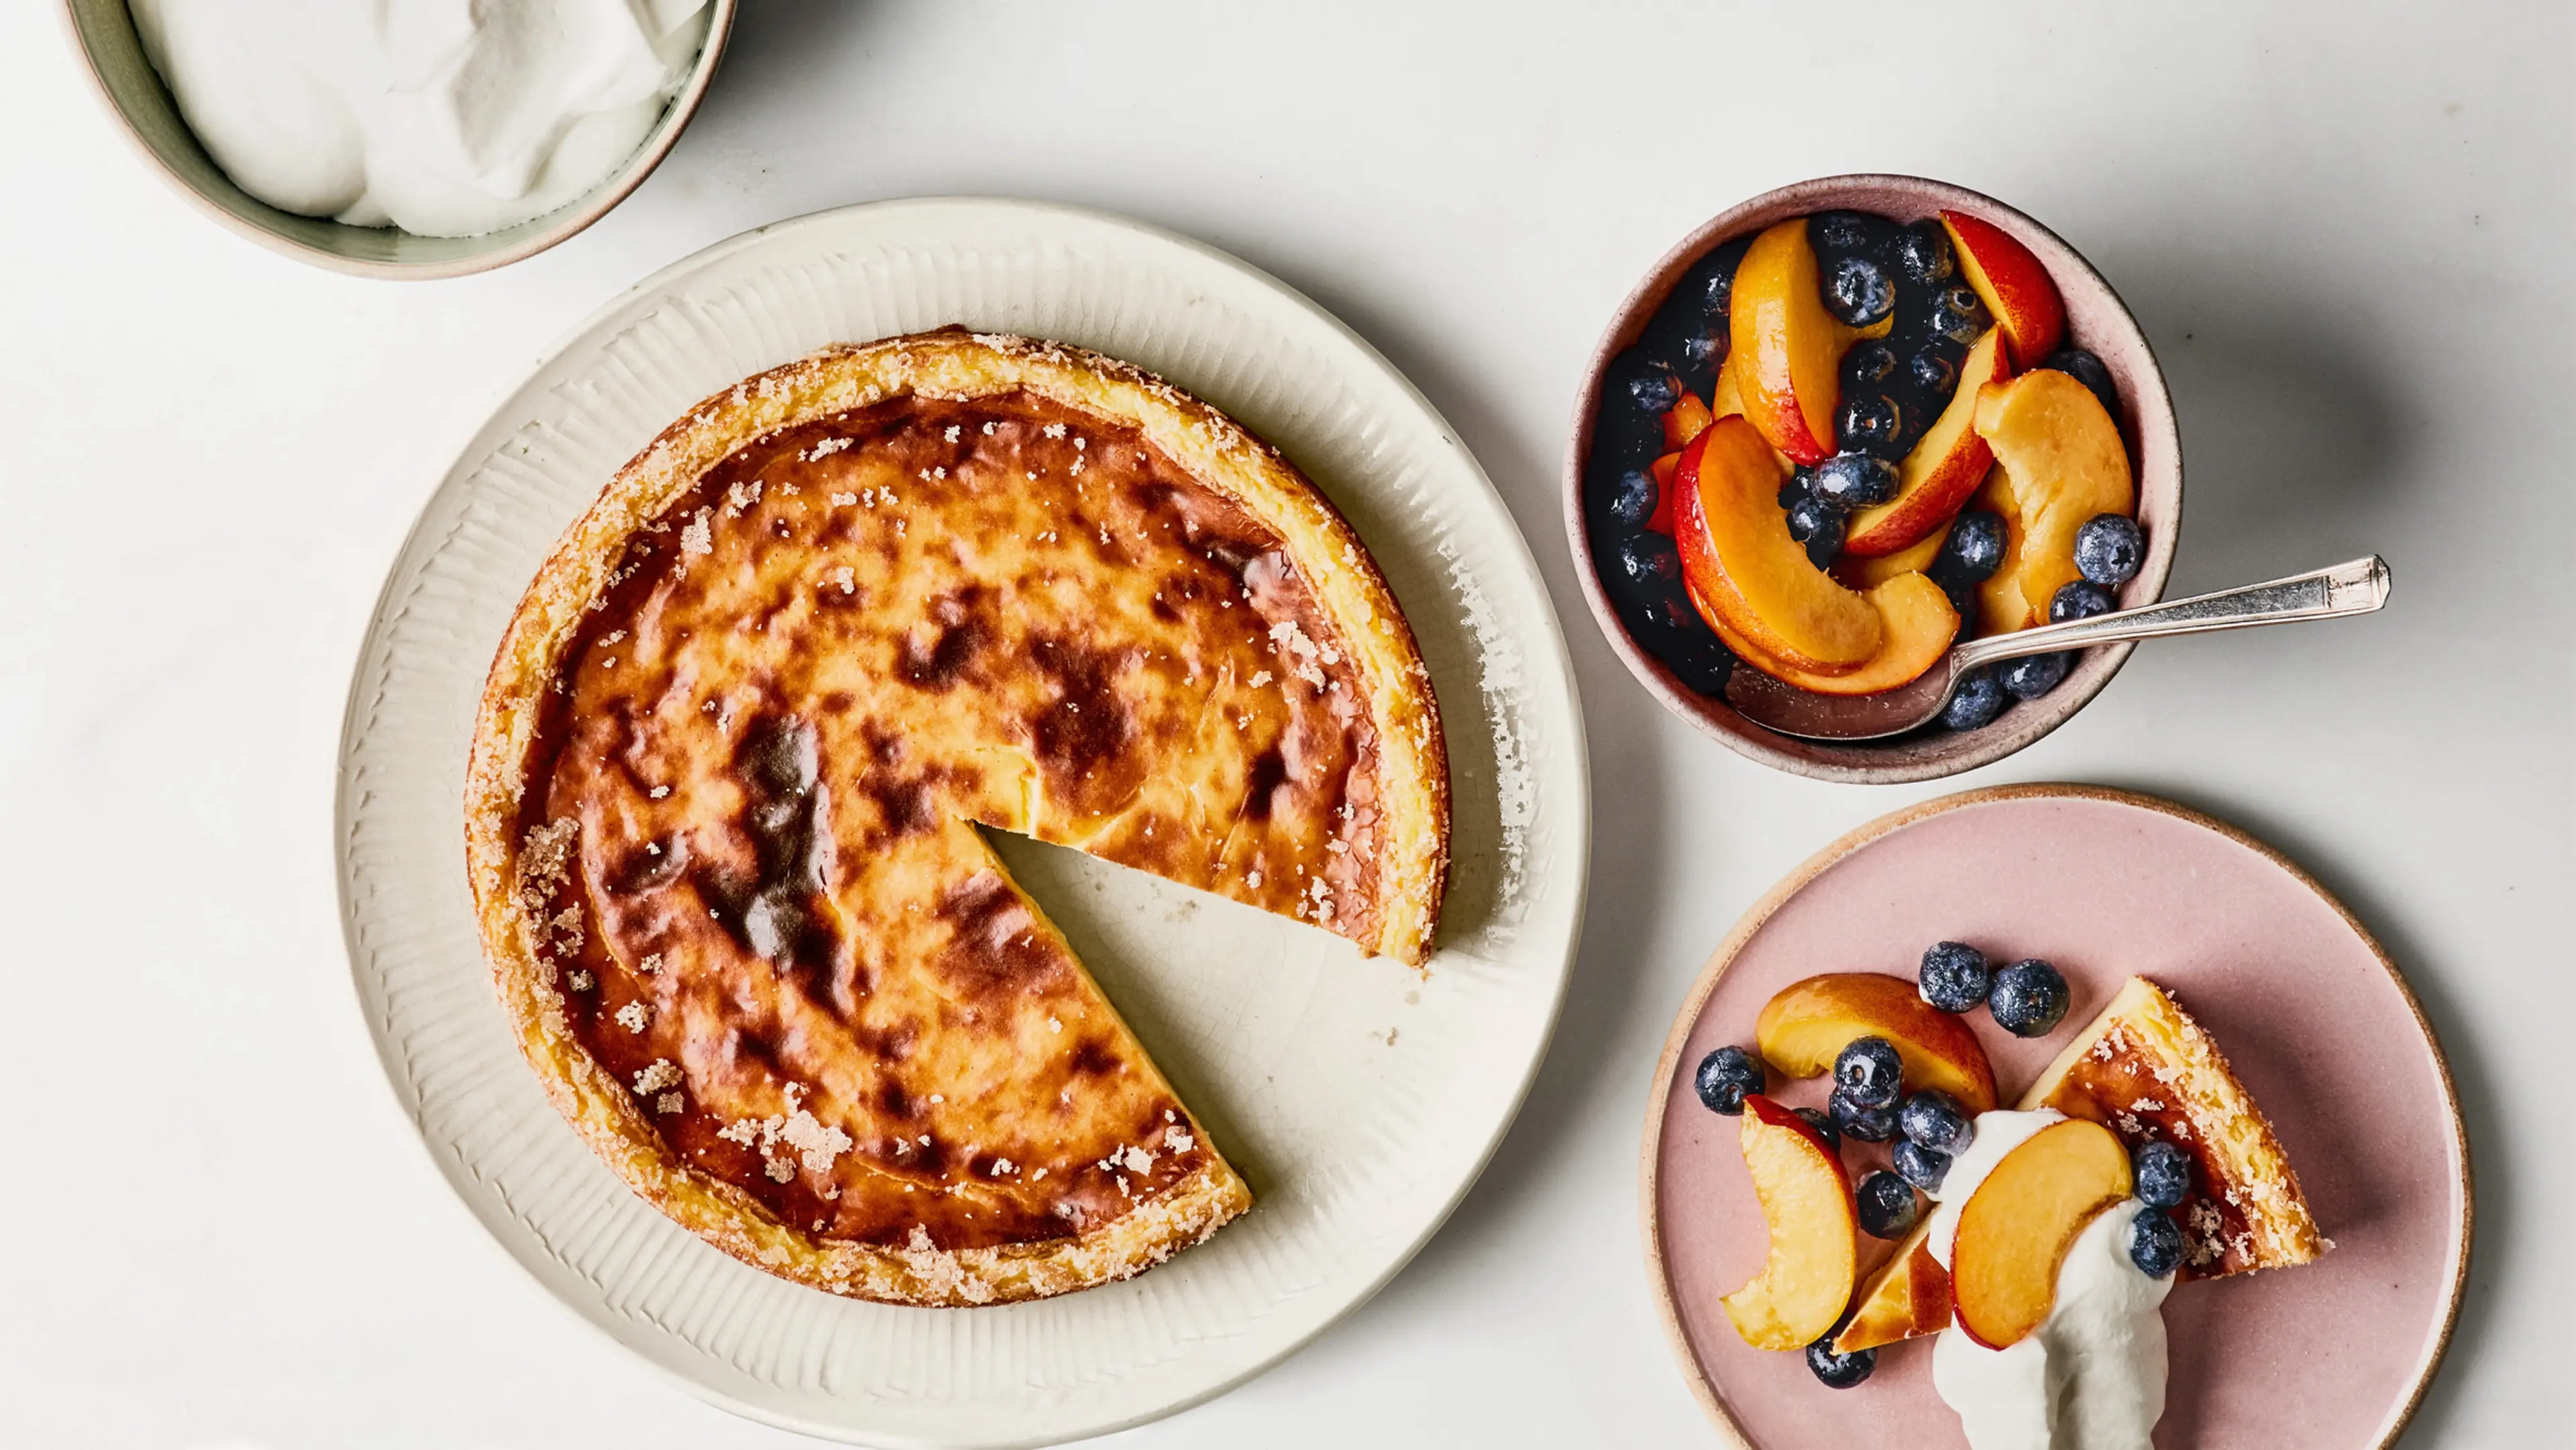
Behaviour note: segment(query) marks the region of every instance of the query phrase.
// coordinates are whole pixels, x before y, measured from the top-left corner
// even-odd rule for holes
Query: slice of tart
[[[826,352],[748,380],[694,408],[619,473],[539,572],[499,648],[476,727],[466,802],[469,865],[486,949],[522,1047],[559,1109],[633,1189],[714,1246],[776,1274],[840,1294],[925,1306],[1002,1302],[1066,1292],[1130,1275],[1203,1238],[1249,1205],[1250,1192],[981,832],[1016,831],[1297,919],[1413,965],[1428,954],[1446,875],[1448,776],[1435,703],[1408,628],[1359,539],[1304,477],[1223,414],[1130,367],[1067,347],[951,330]]]
[[[2318,1231],[2293,1171],[2272,1129],[2209,1036],[2163,989],[2142,977],[2132,977],[2022,1096],[2018,1110],[2046,1108],[2107,1125],[2130,1147],[2162,1140],[2184,1149],[2194,1163],[2194,1192],[2179,1213],[2187,1250],[2177,1278],[2187,1281],[2312,1262],[2332,1245]],[[1949,1276],[1929,1250],[1927,1217],[1857,1291],[1854,1313],[1833,1347],[1843,1353],[1937,1332],[1952,1322]]]

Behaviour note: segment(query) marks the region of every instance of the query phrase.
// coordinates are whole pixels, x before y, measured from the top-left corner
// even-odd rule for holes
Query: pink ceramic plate
[[[1798,1355],[1753,1351],[1735,1334],[1718,1301],[1759,1269],[1768,1237],[1737,1147],[1738,1120],[1709,1113],[1691,1091],[1691,1068],[1715,1046],[1751,1043],[1757,1011],[1781,986],[1821,971],[1868,970],[1912,976],[1923,948],[1940,939],[1966,940],[1999,960],[2043,956],[2066,973],[2075,998],[2065,1026],[2045,1040],[2023,1042],[1972,1015],[2009,1101],[2131,973],[2162,983],[2209,1029],[2276,1128],[2334,1250],[2312,1266],[2179,1286],[2167,1302],[2172,1381],[2158,1447],[2265,1446],[2278,1450],[2356,1450],[2393,1443],[2440,1361],[2465,1281],[2471,1216],[2466,1144],[2447,1067],[2410,990],[2374,941],[2318,883],[2242,832],[2160,800],[2090,787],[2039,784],[1955,794],[1881,819],[1828,846],[1753,907],[1714,956],[1680,1015],[1658,1069],[1645,1132],[1643,1201],[1649,1273],[1693,1390],[1737,1443],[1766,1450],[1833,1444],[1903,1444],[1910,1450],[1947,1450],[1966,1442],[1930,1384],[1929,1339],[1884,1348],[1870,1381],[1840,1393],[1819,1384]],[[1791,1105],[1822,1105],[1822,1079],[1771,1086]]]

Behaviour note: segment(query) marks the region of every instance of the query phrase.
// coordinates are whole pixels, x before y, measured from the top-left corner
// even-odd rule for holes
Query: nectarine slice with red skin
[[[1965,213],[1945,210],[1939,215],[1953,243],[1962,277],[1984,302],[2009,341],[2013,365],[2026,370],[2056,351],[2063,337],[2065,316],[2062,298],[2042,263],[2024,244],[1991,223]]]
[[[1732,288],[1729,316],[1732,347],[1730,358],[1745,414],[1771,445],[1796,463],[1812,465],[1835,453],[1840,358],[1857,338],[1883,336],[1892,325],[1892,316],[1864,330],[1847,327],[1825,310],[1819,287],[1819,269],[1803,217],[1775,224],[1757,236],[1738,265]]]
[[[2095,1217],[2132,1195],[2130,1155],[2112,1130],[2087,1120],[2071,1118],[2046,1126],[2004,1155],[1963,1205],[1950,1260],[1957,1323],[1979,1344],[1998,1350],[2019,1342],[2046,1320],[2053,1307],[2059,1270],[2070,1244]]]
[[[1760,649],[1729,638],[1729,632],[1720,629],[1720,637],[1746,661],[1783,682],[1814,693],[1833,695],[1867,695],[1894,689],[1920,676],[1944,656],[1957,634],[1958,616],[1943,589],[1919,572],[1907,572],[1868,588],[1862,594],[1880,614],[1885,634],[1880,648],[1870,659],[1848,671],[1830,674],[1804,670],[1761,654]]]
[[[1844,543],[1845,553],[1866,558],[1895,553],[1944,528],[1983,480],[1993,457],[1987,442],[1974,427],[1981,387],[2009,379],[2011,370],[2001,329],[1992,327],[1970,349],[1959,371],[1960,382],[1948,404],[1899,465],[1899,491],[1886,503],[1855,512]]]
[[[2089,388],[2068,374],[2043,368],[1979,390],[1975,427],[1991,448],[2002,479],[1988,481],[2008,524],[2006,558],[1985,588],[2018,589],[2031,623],[2043,622],[2056,590],[2081,576],[2074,560],[2074,537],[2084,522],[2103,513],[2131,514],[2136,498],[2127,452],[2116,424]],[[1995,614],[2011,612],[1999,603],[1987,610],[1990,625]]]
[[[1718,419],[1683,451],[1676,476],[1674,528],[1684,574],[1701,604],[1766,657],[1818,674],[1844,673],[1875,656],[1885,635],[1878,609],[1819,570],[1789,534],[1777,497],[1782,475],[1770,447],[1745,417]]]
[[[1666,450],[1678,451],[1713,421],[1710,407],[1693,392],[1685,390],[1675,405],[1664,413],[1662,420]]]
[[[1766,1263],[1753,1279],[1720,1301],[1744,1341],[1758,1349],[1798,1351],[1833,1328],[1849,1302],[1857,1274],[1857,1226],[1850,1181],[1839,1157],[1799,1115],[1759,1093],[1745,1097],[1739,1142],[1770,1232]]]
[[[1953,1309],[1950,1273],[1930,1251],[1927,1227],[1918,1227],[1858,1289],[1851,1319],[1833,1341],[1833,1350],[1846,1354],[1938,1332],[1951,1324]]]
[[[1875,1036],[1886,1039],[1900,1055],[1906,1089],[1937,1088],[1957,1098],[1970,1114],[1992,1110],[1998,1101],[1991,1064],[1974,1033],[1960,1018],[1924,1003],[1913,981],[1882,973],[1828,973],[1807,978],[1777,992],[1756,1019],[1757,1048],[1764,1060],[1791,1078],[1815,1077],[1829,1072],[1842,1049],[1858,1037]]]

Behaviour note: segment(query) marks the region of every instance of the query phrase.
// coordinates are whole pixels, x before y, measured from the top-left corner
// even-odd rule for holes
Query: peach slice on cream
[[[2070,1244],[2097,1215],[2128,1198],[2132,1192],[2130,1154],[2110,1128],[2071,1117],[2048,1125],[2004,1155],[1963,1205],[1951,1254],[1951,1281],[1958,1325],[1978,1343],[1995,1350],[2011,1346],[2041,1326],[2054,1306],[2058,1272]]]

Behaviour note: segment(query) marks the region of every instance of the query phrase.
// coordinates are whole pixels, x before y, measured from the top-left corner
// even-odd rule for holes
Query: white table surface
[[[1715,1444],[1670,1360],[1638,1256],[1636,1158],[1648,1074],[1682,990],[1729,923],[1770,881],[1841,830],[1914,799],[1982,782],[2076,778],[2165,793],[2269,837],[2343,895],[2407,969],[2452,1056],[2478,1159],[2478,1251],[2457,1338],[2408,1443],[2510,1447],[2560,1434],[2570,1350],[2570,866],[2576,611],[2563,560],[2576,534],[2576,116],[2572,12],[2555,6],[1835,7],[1351,4],[1285,6],[751,2],[702,115],[655,178],[587,235],[500,274],[428,285],[357,282],[302,267],[219,232],[144,169],[82,86],[48,0],[0,6],[0,617],[0,1081],[10,1105],[0,1221],[0,1444],[16,1447],[772,1447],[798,1444],[672,1390],[557,1309],[487,1241],[442,1185],[387,1092],[352,1000],[331,885],[331,768],[349,666],[382,573],[425,493],[498,391],[590,310],[649,271],[748,226],[852,201],[926,193],[1022,194],[1119,210],[1208,239],[1307,290],[1406,369],[1479,455],[1530,538],[1574,647],[1597,783],[1590,926],[1557,1040],[1516,1129],[1452,1223],[1378,1299],[1263,1379],[1124,1444]],[[2174,590],[2216,587],[2382,550],[2398,580],[2390,612],[2359,622],[2150,645],[2076,722],[2019,757],[1944,785],[1828,787],[1750,765],[1661,712],[1611,655],[1577,592],[1557,502],[1577,375],[1610,311],[1645,266],[1707,214],[1775,183],[1846,170],[1919,171],[2001,195],[2075,241],[2124,292],[2162,353],[2181,412],[2191,486]]]

